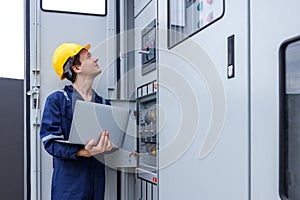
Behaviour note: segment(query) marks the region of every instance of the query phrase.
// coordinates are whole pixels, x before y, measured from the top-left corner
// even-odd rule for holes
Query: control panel
[[[151,71],[155,70],[156,68],[155,62],[156,60],[156,47],[155,49],[156,41],[156,21],[155,19],[143,29],[141,33],[142,35],[142,46],[140,51],[139,52],[141,55],[142,71],[142,75],[144,75]]]
[[[157,100],[153,99],[145,102],[140,102],[139,105],[139,145],[140,159],[140,163],[141,165],[155,169],[156,167],[156,154],[157,150],[156,141],[157,141],[156,134],[156,101]]]
[[[158,142],[157,119],[157,112],[156,95],[157,81],[152,82],[144,85],[138,88],[137,106],[138,112],[138,119],[137,123],[138,123],[137,133],[138,135],[137,140],[139,156],[138,167],[139,167],[138,171],[143,173],[138,173],[139,178],[145,179],[148,181],[155,183],[157,182],[157,160]]]

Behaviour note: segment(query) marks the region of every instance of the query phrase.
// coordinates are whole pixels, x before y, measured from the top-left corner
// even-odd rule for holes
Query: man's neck
[[[73,83],[73,86],[79,93],[85,101],[90,101],[92,98],[92,93],[93,95],[92,88],[92,80],[81,81],[77,80]]]

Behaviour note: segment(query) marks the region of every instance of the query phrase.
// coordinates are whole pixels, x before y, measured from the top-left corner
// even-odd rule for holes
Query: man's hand
[[[102,131],[100,139],[97,145],[94,145],[94,139],[90,140],[83,149],[81,149],[77,152],[76,156],[90,157],[97,154],[106,152],[112,150],[113,146],[111,142],[110,143],[109,132],[107,131]]]

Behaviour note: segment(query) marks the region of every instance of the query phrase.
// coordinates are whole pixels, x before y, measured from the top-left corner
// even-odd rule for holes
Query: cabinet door
[[[113,67],[109,62],[108,57],[114,59],[115,48],[111,48],[113,43],[107,45],[109,35],[115,35],[115,1],[101,0],[97,1],[82,2],[85,4],[78,7],[77,3],[83,3],[79,1],[74,1],[71,6],[69,1],[65,0],[57,1],[42,0],[40,1],[27,1],[30,6],[28,17],[30,26],[29,28],[30,41],[28,41],[30,54],[30,69],[26,72],[30,78],[30,89],[36,87],[40,90],[39,97],[39,110],[42,114],[46,97],[55,90],[59,90],[66,84],[70,84],[68,80],[61,81],[55,72],[52,65],[52,56],[56,48],[63,43],[76,43],[83,45],[90,43],[91,47],[90,52],[99,58],[99,64],[102,68],[102,75],[97,77],[94,83],[93,88],[104,97],[108,97],[108,87],[111,81],[108,77],[114,78],[113,74],[108,75]],[[52,158],[46,152],[40,142],[38,127],[33,126],[35,119],[37,110],[35,108],[30,111],[32,116],[31,145],[31,181],[32,189],[31,194],[32,198],[39,199],[39,195],[43,199],[50,199],[50,194],[52,167]],[[70,8],[74,10],[65,11]]]
[[[221,1],[199,0],[183,1],[179,0],[173,1],[169,0],[169,4],[159,0],[159,48],[158,89],[159,93],[158,100],[160,106],[159,115],[159,168],[159,199],[206,199],[210,200],[229,199],[239,200],[248,199],[249,193],[249,62],[249,12],[248,2],[229,0]]]
[[[280,195],[285,196],[284,192],[279,190],[279,188],[283,189],[284,180],[280,178],[279,174],[285,171],[284,167],[278,168],[287,163],[280,157],[285,148],[292,147],[293,143],[284,147],[279,146],[283,141],[279,123],[282,119],[282,109],[278,106],[284,106],[282,101],[280,101],[280,97],[283,91],[279,89],[280,81],[279,77],[285,76],[284,71],[280,70],[284,67],[281,63],[280,52],[280,47],[287,44],[286,41],[299,35],[300,29],[300,22],[298,21],[300,14],[297,8],[300,6],[300,2],[294,0],[286,4],[256,1],[250,1],[251,13],[250,11],[251,20],[250,33],[251,67],[250,65],[251,89],[250,98],[251,104],[251,184],[251,199],[255,200],[262,199],[272,199],[276,200],[281,198]],[[290,160],[293,168],[297,165],[298,160]],[[295,120],[297,113],[289,113],[291,118],[292,114]],[[296,128],[294,123],[294,127],[290,126],[290,131]],[[288,59],[292,57],[287,53]],[[295,138],[288,138],[295,141],[296,142]],[[295,73],[288,73],[295,75]]]

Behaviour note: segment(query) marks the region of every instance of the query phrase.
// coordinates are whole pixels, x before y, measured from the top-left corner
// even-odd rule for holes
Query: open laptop
[[[102,131],[108,130],[109,132],[110,139],[113,144],[115,148],[120,148],[123,144],[126,133],[127,126],[129,121],[131,110],[124,108],[102,104],[77,100],[75,105],[71,127],[70,131],[69,140],[58,140],[61,142],[76,144],[81,144],[85,145],[92,139],[94,139],[94,145],[98,144]]]

